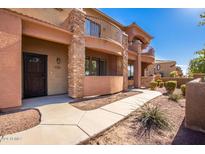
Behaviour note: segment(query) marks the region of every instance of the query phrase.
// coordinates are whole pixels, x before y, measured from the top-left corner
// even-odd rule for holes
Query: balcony
[[[142,62],[153,64],[151,63],[154,63],[155,59],[155,53],[154,48],[153,48],[150,46],[148,47],[142,51],[141,56],[142,60],[141,58]]]
[[[129,43],[128,49],[132,51],[138,52],[138,46],[140,45],[133,43]]]
[[[91,16],[86,16],[85,31],[85,33],[86,35],[95,37],[102,38],[109,40],[112,40],[117,42],[121,44],[122,44],[122,37],[124,32],[119,28],[115,25],[110,22],[103,20],[103,19]]]
[[[142,55],[154,56],[153,57],[155,56],[155,52],[153,47],[150,46],[148,47],[142,51]]]

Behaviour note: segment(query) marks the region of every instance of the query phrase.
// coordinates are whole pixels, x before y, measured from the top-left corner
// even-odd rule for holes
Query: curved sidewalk
[[[142,93],[117,101],[94,110],[87,111],[83,111],[76,108],[69,104],[69,101],[73,101],[70,99],[63,103],[56,103],[44,105],[35,108],[39,109],[42,115],[41,119],[41,123],[37,126],[27,130],[17,133],[5,136],[0,139],[1,140],[0,144],[77,144],[101,132],[110,127],[127,116],[133,111],[140,107],[145,103],[161,95],[161,93],[156,91],[145,90],[139,89],[134,89],[134,90],[143,92]]]

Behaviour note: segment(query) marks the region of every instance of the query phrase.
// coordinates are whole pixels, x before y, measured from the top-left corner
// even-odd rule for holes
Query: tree
[[[176,69],[177,73],[181,78],[183,76],[183,72],[181,68],[182,67],[177,66]]]
[[[172,72],[171,71],[169,75],[171,76],[169,77],[178,77],[178,72],[177,71],[173,71]]]
[[[201,49],[203,50],[198,51],[195,53],[196,57],[197,58],[195,58],[190,61],[188,71],[189,71],[189,75],[193,75],[193,73],[205,73],[205,48]],[[200,16],[201,20],[202,19],[199,23],[199,25],[203,25],[201,26],[205,25],[205,12],[203,12]]]
[[[205,25],[205,12],[203,12],[200,16],[200,18],[203,20],[199,22],[199,25],[203,25],[201,26]]]
[[[196,58],[194,58],[190,61],[188,71],[189,69],[189,74],[192,75],[194,73],[205,73],[205,48],[201,50],[196,52],[196,54],[195,52]]]

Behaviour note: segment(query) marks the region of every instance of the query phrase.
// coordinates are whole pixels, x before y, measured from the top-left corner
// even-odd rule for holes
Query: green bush
[[[168,94],[173,94],[173,93],[175,90],[177,86],[177,81],[168,81],[166,82],[165,83],[165,87]]]
[[[160,80],[159,78],[157,81],[156,79],[157,85],[158,87],[159,85],[159,83],[164,81]]]
[[[160,110],[158,106],[144,105],[146,106],[143,106],[139,112],[139,115],[137,119],[139,123],[140,122],[142,127],[145,131],[143,132],[150,132],[150,130],[165,129],[170,128],[170,126],[169,122],[166,117],[164,113],[161,111]]]
[[[181,88],[182,95],[185,96],[186,90],[186,85],[184,83],[182,86],[181,84],[180,90]]]
[[[179,99],[181,98],[180,95],[174,94],[170,94],[168,99],[173,101],[178,102]]]
[[[164,82],[160,82],[159,85],[160,88],[163,88],[164,86]]]
[[[157,86],[157,82],[153,81],[151,82],[150,83],[150,88],[151,90],[155,90]]]
[[[178,72],[177,71],[173,71],[172,72],[171,71],[169,75],[171,76],[169,77],[178,77]]]

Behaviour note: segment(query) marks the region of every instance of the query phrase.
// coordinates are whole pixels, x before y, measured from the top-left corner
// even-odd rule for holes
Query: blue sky
[[[110,16],[124,25],[128,25],[135,22],[147,32],[153,36],[154,38],[150,44],[155,48],[156,53],[155,54],[157,59],[176,60],[178,65],[183,69],[184,73],[186,72],[190,59],[194,57],[194,52],[199,50],[205,47],[205,27],[199,26],[197,25],[200,20],[199,16],[205,9],[154,9],[149,8],[145,9],[141,8],[133,9],[130,8],[124,9],[113,8],[115,9],[99,9],[103,12]]]

